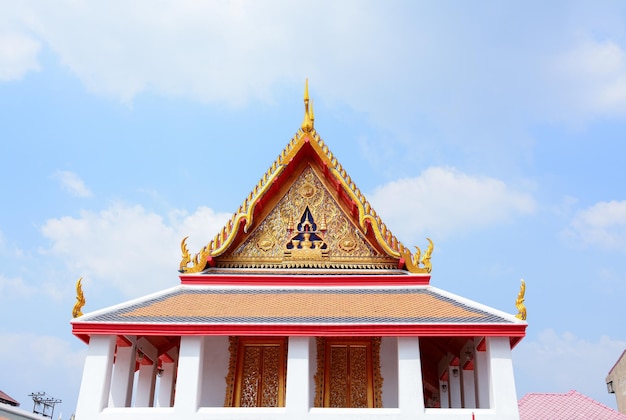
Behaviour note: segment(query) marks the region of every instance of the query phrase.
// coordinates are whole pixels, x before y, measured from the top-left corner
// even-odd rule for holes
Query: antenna
[[[54,398],[48,395],[44,392],[36,392],[28,395],[33,399],[34,404],[33,409],[33,413],[42,415],[44,417],[52,418],[54,414],[54,409],[56,404],[62,403],[62,401]]]

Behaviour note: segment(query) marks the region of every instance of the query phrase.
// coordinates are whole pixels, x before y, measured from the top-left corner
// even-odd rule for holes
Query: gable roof
[[[562,394],[554,393],[530,393],[524,396],[519,402],[520,420],[572,420],[576,419],[595,420],[626,420],[626,415],[620,413],[574,390],[572,390],[567,393]]]
[[[305,92],[305,116],[301,127],[221,231],[204,247],[192,257],[187,248],[186,237],[181,244],[183,255],[179,268],[182,273],[199,273],[211,267],[257,268],[261,267],[278,268],[374,268],[379,267],[405,269],[412,273],[431,273],[430,259],[433,249],[431,240],[423,256],[419,247],[414,254],[398,240],[387,227],[315,130],[313,111],[309,105],[308,83]],[[332,257],[327,260],[316,254],[326,255],[315,250],[294,260],[289,254],[268,256],[262,255],[237,255],[236,250],[251,238],[255,230],[263,230],[262,222],[273,215],[276,222],[264,231],[274,233],[281,228],[279,235],[272,234],[266,237],[259,233],[255,244],[263,251],[280,249],[284,253],[292,240],[301,241],[297,238],[299,222],[305,222],[304,213],[315,201],[321,210],[310,216],[315,218],[318,227],[326,223],[328,208],[346,219],[342,226],[345,230],[344,236],[335,238],[335,244],[321,243],[321,249],[330,249]],[[369,254],[357,253],[354,257],[346,248],[358,243],[370,248]],[[294,197],[300,198],[301,205],[293,207]],[[281,199],[286,203],[277,215],[277,209],[282,204]],[[287,232],[294,233],[293,237],[288,236]],[[341,243],[348,244],[341,249]]]

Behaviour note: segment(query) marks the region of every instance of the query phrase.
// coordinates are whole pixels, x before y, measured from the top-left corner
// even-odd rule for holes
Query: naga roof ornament
[[[525,299],[525,292],[526,288],[525,281],[521,278],[521,284],[517,299],[516,300],[516,307],[518,310],[518,314],[515,315],[517,319],[523,320],[527,320],[527,312],[526,307],[524,303]]]
[[[228,267],[244,267],[236,264],[242,248],[254,237],[256,247],[248,246],[251,251],[273,256],[264,260],[262,266],[267,268],[290,267],[308,268],[323,267],[329,268],[372,267],[376,263],[368,264],[364,260],[382,261],[413,273],[431,273],[431,257],[434,247],[430,238],[424,254],[418,246],[414,253],[402,244],[390,231],[315,130],[313,106],[309,96],[307,79],[304,92],[304,118],[300,128],[227,223],[208,244],[192,257],[188,249],[185,236],[181,243],[182,257],[179,268],[180,273],[199,273],[218,262],[228,261]],[[269,219],[275,220],[271,227],[262,226]],[[293,172],[297,170],[301,173],[294,182]],[[338,197],[342,199],[343,207],[337,204]],[[333,260],[333,253],[342,255]]]
[[[72,317],[75,318],[79,317],[83,315],[82,309],[86,302],[82,289],[82,277],[76,282],[76,302],[73,308],[72,313]]]

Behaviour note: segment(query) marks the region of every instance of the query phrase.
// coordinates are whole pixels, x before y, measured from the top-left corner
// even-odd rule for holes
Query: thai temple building
[[[73,334],[88,345],[75,419],[124,419],[128,420],[191,419],[256,420],[297,419],[331,420],[358,419],[518,420],[519,416],[511,349],[524,337],[526,328],[523,283],[518,300],[519,315],[510,315],[430,285],[433,244],[428,238],[414,253],[392,234],[315,130],[313,108],[305,88],[304,122],[223,229],[193,256],[183,239],[179,280],[172,288],[84,315],[80,313],[84,300],[78,284],[79,297],[71,325]]]

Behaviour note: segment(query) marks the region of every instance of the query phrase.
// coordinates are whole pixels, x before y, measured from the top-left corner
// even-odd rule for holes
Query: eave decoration
[[[83,315],[82,309],[86,302],[82,289],[82,277],[76,282],[76,302],[73,308],[72,313],[72,318],[76,318]]]
[[[517,319],[523,320],[527,320],[527,312],[526,307],[524,303],[525,299],[525,291],[526,289],[525,282],[522,278],[521,283],[520,290],[517,297],[515,306],[518,310],[518,314],[515,315]]]
[[[308,144],[323,169],[323,176],[331,179],[334,188],[349,200],[351,207],[349,214],[358,231],[350,233],[339,247],[347,253],[359,235],[372,237],[378,247],[387,257],[395,259],[399,268],[403,268],[412,273],[430,273],[432,269],[431,258],[434,247],[432,241],[428,238],[428,245],[424,253],[417,245],[415,253],[402,244],[390,231],[315,130],[313,108],[309,100],[307,80],[304,97],[305,111],[304,119],[300,128],[224,227],[211,241],[192,257],[186,243],[188,236],[181,241],[182,257],[179,268],[180,273],[198,273],[203,271],[231,248],[239,235],[248,234],[255,221],[266,193],[274,186],[274,182],[287,170],[300,151]],[[293,225],[293,237],[285,246],[287,264],[293,264],[293,259],[323,259],[327,255],[328,247],[324,241],[325,214],[309,214],[308,223],[303,213],[290,216],[295,219]],[[273,238],[262,238],[257,241],[257,246],[261,249],[272,246]],[[307,193],[314,194],[314,186],[302,186],[299,192],[306,198]],[[311,247],[304,250],[302,246],[302,240]],[[312,231],[313,219],[315,219],[316,230]]]

